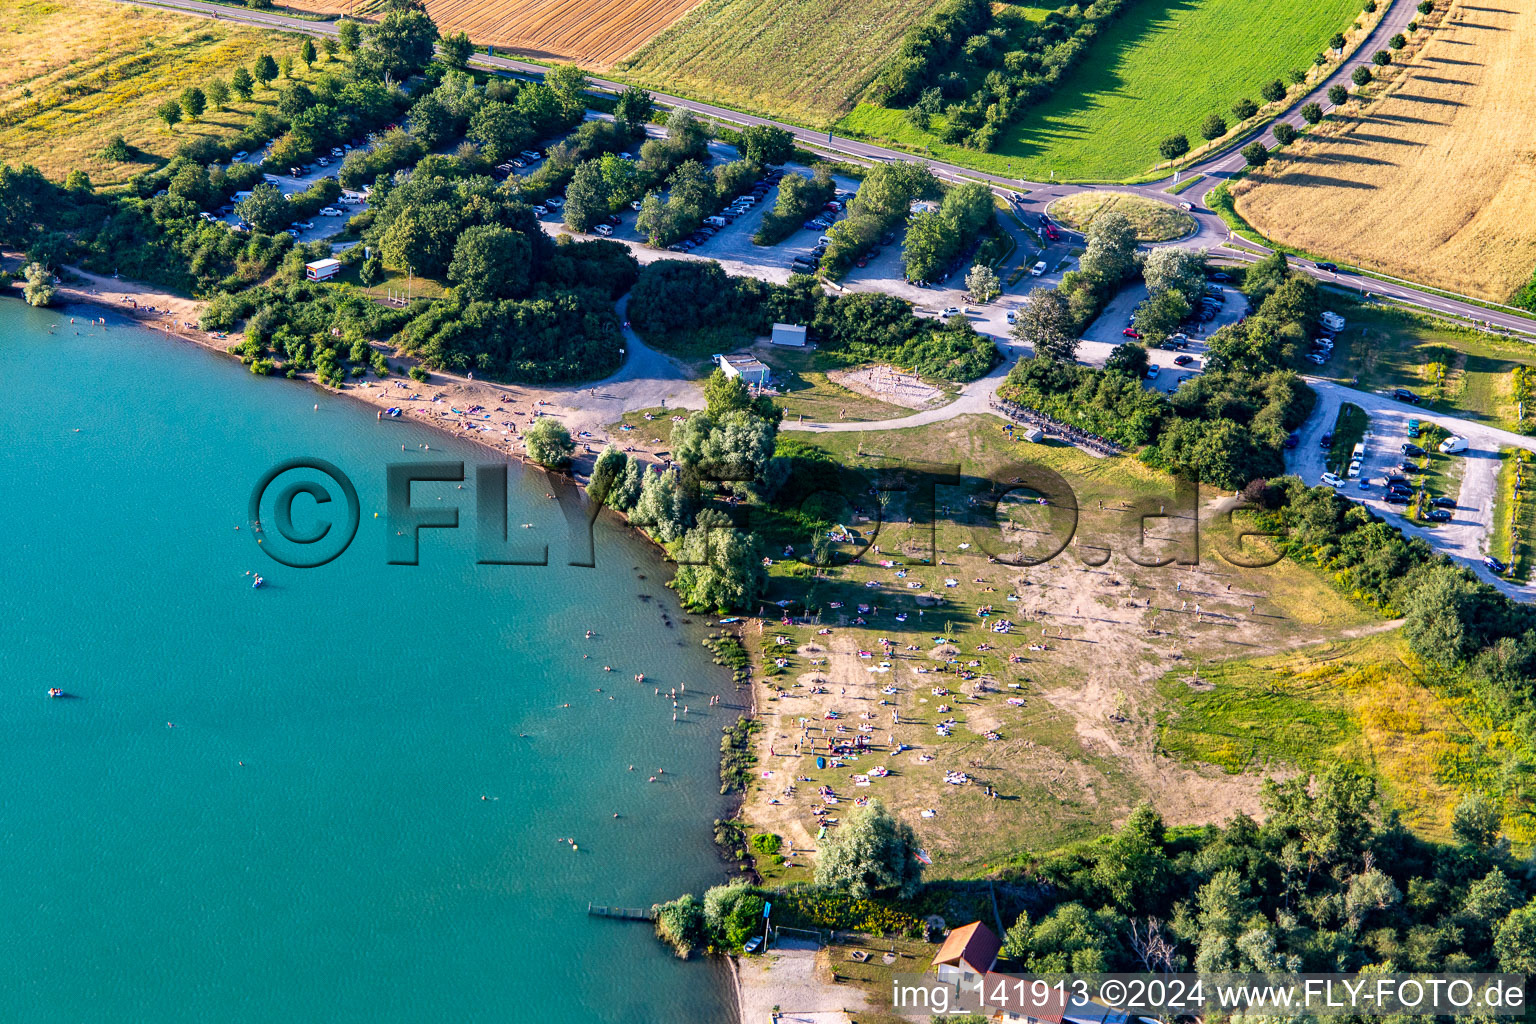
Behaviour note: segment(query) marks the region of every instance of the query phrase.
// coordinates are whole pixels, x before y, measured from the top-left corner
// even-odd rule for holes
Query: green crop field
[[[1030,179],[1123,179],[1140,174],[1159,161],[1158,142],[1174,132],[1185,132],[1192,146],[1203,143],[1197,130],[1202,118],[1218,112],[1232,124],[1231,104],[1244,96],[1262,104],[1259,87],[1294,70],[1308,70],[1333,33],[1347,30],[1362,6],[1355,0],[1205,0],[1141,0],[1101,36],[1075,71],[1064,79],[1053,96],[1015,123],[992,153],[943,144],[908,121],[904,112],[861,103],[837,125],[840,129],[995,173]]]
[[[741,109],[758,111],[824,127],[843,115],[870,84],[907,29],[924,17],[938,0],[873,0],[857,5],[842,0],[705,0],[696,8],[616,66],[615,71],[629,81]]]

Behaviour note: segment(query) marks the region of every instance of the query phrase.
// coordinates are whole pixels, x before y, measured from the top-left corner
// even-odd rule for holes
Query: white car
[[[634,200],[629,204],[631,209],[635,211],[640,211],[644,204],[639,200]]]
[[[1315,364],[1320,366],[1325,364],[1327,360],[1324,355],[1317,353],[1309,353],[1306,358]]]
[[[1443,440],[1439,446],[1439,451],[1446,454],[1459,453],[1468,450],[1468,443],[1466,439],[1458,436],[1453,435]]]
[[[562,197],[552,196],[545,201],[547,205],[554,208],[558,208],[564,206],[564,200]]]
[[[1332,472],[1326,472],[1321,475],[1320,483],[1336,488],[1340,488],[1344,486],[1347,481]]]
[[[339,158],[344,156],[345,151],[340,147],[333,147],[330,152],[330,156]]]
[[[297,223],[293,226],[301,230],[309,230],[313,229],[315,225],[312,221],[306,221]]]
[[[1361,471],[1362,465],[1359,460],[1352,460],[1348,468],[1347,476],[1352,479],[1358,477]]]
[[[547,206],[541,204],[539,205],[535,205],[532,209],[536,216],[542,217],[548,215],[550,211]]]
[[[940,318],[948,318],[952,316],[960,315],[961,311],[959,307],[946,307],[940,314]]]
[[[598,224],[592,229],[595,233],[601,236],[607,237],[612,235],[614,230],[612,226],[607,224]]]
[[[333,207],[326,207],[318,211],[320,216],[336,217],[343,215],[341,211]]]
[[[235,162],[240,162],[245,160],[249,154],[247,151],[239,151],[233,156],[232,160]]]
[[[1031,267],[1030,272],[1031,276],[1041,276],[1047,271],[1047,264],[1043,261],[1039,261]]]

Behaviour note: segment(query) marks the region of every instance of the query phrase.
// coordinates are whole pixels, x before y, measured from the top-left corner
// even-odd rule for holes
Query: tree
[[[325,55],[327,61],[334,60],[336,54],[340,48],[338,40],[332,36],[326,36],[321,41],[321,48]]]
[[[1028,926],[1027,918],[1022,917],[1009,932],[1013,941],[1007,946],[1010,957],[1022,962],[1024,969],[1032,973],[1095,973],[1107,971],[1120,955],[1119,935],[1125,931],[1125,918],[1109,908],[1093,912],[1076,901],[1061,903],[1036,925]]]
[[[1131,273],[1135,266],[1137,241],[1135,230],[1127,217],[1118,210],[1096,216],[1086,230],[1086,250],[1080,261],[1080,271],[1107,286],[1117,286]]]
[[[1282,80],[1276,79],[1264,85],[1261,89],[1261,95],[1266,102],[1277,102],[1284,98],[1287,90]]]
[[[465,297],[473,301],[513,298],[525,294],[530,286],[530,268],[532,249],[527,236],[520,232],[498,225],[480,225],[467,228],[459,236],[454,246],[452,260],[448,269],[448,277]]]
[[[242,100],[248,100],[252,95],[254,88],[254,80],[250,72],[241,65],[231,73],[230,82],[231,90]]]
[[[1372,61],[1375,65],[1383,67],[1392,64],[1392,54],[1387,50],[1377,50],[1372,57]]]
[[[750,125],[741,130],[738,149],[743,157],[765,167],[781,165],[793,158],[795,146],[794,136],[788,130],[768,125]]]
[[[1348,100],[1349,96],[1347,88],[1341,84],[1335,84],[1329,88],[1327,95],[1330,103],[1335,107],[1343,105]]]
[[[278,77],[278,68],[277,64],[270,54],[263,53],[257,58],[253,67],[252,76],[255,81],[263,86],[267,85]]]
[[[658,193],[650,192],[644,199],[636,221],[637,230],[646,235],[648,243],[655,247],[666,244],[664,240],[672,235],[674,218],[673,214]]]
[[[292,56],[286,54],[278,58],[277,64],[281,77],[285,79],[292,79],[292,74],[293,60]]]
[[[929,210],[921,210],[911,216],[903,244],[903,265],[906,278],[912,281],[926,281],[932,279],[947,264],[953,241],[951,229],[938,212]]]
[[[1066,299],[1056,289],[1037,289],[1029,295],[1010,332],[1014,339],[1031,347],[1035,358],[1073,363],[1076,358],[1077,340]]]
[[[730,883],[713,887],[706,892],[703,903],[705,927],[716,940],[717,945],[725,949],[740,949],[748,937],[761,931],[763,919],[764,898],[747,884],[743,878]]]
[[[1298,135],[1297,129],[1293,126],[1285,122],[1281,122],[1274,125],[1273,133],[1277,143],[1282,146],[1287,145],[1294,141]]]
[[[625,159],[615,154],[607,153],[598,161],[607,191],[610,209],[617,209],[641,197],[643,185],[643,177],[636,161]]]
[[[473,52],[473,45],[467,33],[462,31],[441,38],[442,62],[454,70],[466,70],[469,59]]]
[[[1241,152],[1249,166],[1257,168],[1263,166],[1269,161],[1270,155],[1268,150],[1261,141],[1256,140],[1243,148]]]
[[[613,492],[614,487],[623,479],[629,460],[627,454],[610,443],[599,455],[594,462],[592,471],[585,489],[588,496],[595,504],[602,505],[607,504],[609,495]]]
[[[1139,380],[1143,378],[1150,366],[1147,350],[1143,345],[1133,341],[1129,341],[1114,347],[1106,360],[1105,370],[1122,372]]]
[[[215,77],[208,81],[206,91],[207,98],[215,110],[221,111],[225,109],[230,95],[229,86],[220,78]]]
[[[912,896],[920,882],[922,867],[916,856],[916,838],[911,828],[893,817],[878,800],[871,800],[867,806],[853,809],[843,824],[824,842],[815,867],[815,883],[860,899],[891,893],[906,897]]]
[[[365,33],[365,39],[356,59],[356,65],[360,73],[378,79],[402,80],[420,71],[432,60],[438,36],[437,27],[423,11],[395,9],[391,11]]]
[[[1247,97],[1242,97],[1233,103],[1232,108],[1234,115],[1240,120],[1245,120],[1253,116],[1257,113],[1258,108],[1256,103]]]
[[[1204,274],[1208,253],[1204,250],[1195,251],[1173,246],[1156,248],[1147,254],[1143,262],[1143,276],[1150,294],[1154,296],[1166,290],[1174,290],[1182,294],[1191,306],[1201,297],[1205,284]]]
[[[57,292],[53,271],[34,261],[23,268],[24,283],[23,296],[28,304],[35,307],[44,307],[50,305]]]
[[[762,565],[763,553],[757,536],[730,527],[728,518],[722,513],[706,510],[699,515],[699,523],[685,535],[676,555],[679,566],[670,585],[677,591],[685,607],[702,612],[746,611],[752,609],[760,598],[768,577]]]
[[[1364,13],[1374,13],[1377,9],[1377,0],[1365,0],[1363,7]]]
[[[1525,906],[1510,913],[1498,926],[1495,932],[1494,951],[1503,972],[1530,974],[1536,973],[1536,898]]]
[[[619,96],[616,102],[614,111],[616,120],[632,134],[641,134],[654,115],[655,106],[654,99],[648,91],[637,86],[629,86]]]
[[[1396,50],[1402,49],[1406,44],[1406,37],[1401,33],[1397,33],[1390,38],[1388,44],[1391,49]]]
[[[639,495],[630,514],[632,523],[649,532],[654,539],[665,544],[681,539],[687,531],[691,516],[691,496],[685,489],[681,473],[674,467],[663,472],[645,472]]]
[[[548,417],[540,417],[522,434],[527,453],[534,461],[547,468],[556,468],[564,465],[574,452],[575,445],[568,430],[556,420]]]
[[[610,208],[610,197],[607,183],[604,177],[601,162],[597,160],[588,160],[577,166],[567,189],[563,213],[565,225],[573,231],[585,232],[608,215]]]
[[[119,162],[125,162],[132,159],[132,152],[122,135],[116,135],[109,141],[100,154],[102,159]]]
[[[1320,123],[1324,115],[1320,104],[1316,102],[1309,102],[1302,107],[1300,112],[1305,121],[1309,124],[1314,125]]]
[[[317,56],[316,48],[313,41],[309,38],[305,38],[301,46],[299,57],[307,67],[315,63]]]
[[[1137,315],[1136,327],[1148,344],[1161,344],[1168,336],[1177,331],[1179,324],[1188,317],[1192,307],[1191,301],[1178,289],[1169,288],[1155,293]]]
[[[1227,128],[1225,120],[1218,114],[1213,113],[1205,118],[1200,127],[1200,135],[1208,141],[1212,141],[1226,134]]]
[[[254,185],[248,198],[236,205],[236,213],[255,230],[262,233],[271,234],[283,228],[294,220],[289,204],[278,187],[267,182],[260,182]]]
[[[555,64],[545,74],[545,84],[552,88],[558,97],[569,106],[577,104],[585,106],[584,96],[590,87],[590,80],[585,71],[575,64]]]
[[[359,276],[363,285],[371,287],[384,279],[385,271],[383,261],[378,252],[371,252],[364,260],[359,270]]]
[[[350,54],[356,51],[359,47],[362,35],[360,24],[354,21],[343,20],[338,23],[336,38],[342,52]]]
[[[1329,47],[1332,51],[1342,52],[1346,44],[1346,40],[1342,33],[1336,33],[1330,38]]]
[[[179,99],[180,106],[187,120],[194,121],[206,110],[206,95],[202,90],[194,85],[183,90]]]
[[[467,137],[479,145],[487,159],[497,163],[508,160],[533,141],[534,135],[525,116],[510,103],[488,100],[483,102],[470,118]]]
[[[967,289],[977,302],[986,303],[999,295],[1001,291],[1000,283],[994,270],[988,265],[978,263],[972,267],[966,278]]]
[[[1373,81],[1374,76],[1368,67],[1364,65],[1359,65],[1351,72],[1351,79],[1357,87],[1363,87]]]
[[[1166,160],[1174,160],[1188,152],[1190,147],[1186,135],[1179,133],[1167,137],[1159,145],[1159,151]]]
[[[156,109],[156,114],[165,122],[167,129],[172,128],[182,119],[182,110],[180,102],[176,99],[166,99]]]
[[[1432,0],[1421,0],[1416,9],[1422,15],[1428,15],[1432,13],[1434,9],[1434,5]]]
[[[703,907],[699,900],[691,894],[685,894],[677,899],[657,906],[655,924],[657,935],[674,948],[677,956],[686,960],[694,949],[704,945],[707,936]]]

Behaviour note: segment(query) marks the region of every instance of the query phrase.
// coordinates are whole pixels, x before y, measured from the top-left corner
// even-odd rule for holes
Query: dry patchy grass
[[[763,110],[823,127],[848,111],[874,78],[906,30],[936,6],[936,0],[706,0],[620,65],[617,69],[640,84],[677,91],[742,109]]]
[[[1529,87],[1536,58],[1536,0],[1512,0],[1506,5],[1454,6],[1411,65],[1397,78],[1394,89],[1362,112],[1345,114],[1311,139],[1300,143],[1271,171],[1233,188],[1238,212],[1265,235],[1307,251],[1330,253],[1384,272],[1502,302],[1529,278],[1536,261],[1536,166],[1530,143],[1536,132],[1536,92]]]
[[[275,106],[276,92],[261,89],[250,103],[233,103],[227,111],[210,111],[196,123],[184,123],[169,132],[155,114],[156,106],[191,85],[202,85],[265,52],[278,56],[299,51],[299,37],[160,12],[101,0],[9,0],[0,16],[0,163],[31,163],[55,179],[74,169],[85,170],[97,185],[117,184],[170,156],[181,142],[199,135],[227,136],[237,133],[261,106]],[[142,162],[120,163],[99,159],[101,148],[117,134],[146,156]]]
[[[1061,198],[1050,205],[1049,213],[1069,228],[1083,232],[1097,217],[1112,211],[1125,215],[1136,230],[1138,240],[1144,242],[1159,242],[1179,238],[1194,230],[1193,217],[1170,204],[1128,193],[1094,191],[1078,193]]]

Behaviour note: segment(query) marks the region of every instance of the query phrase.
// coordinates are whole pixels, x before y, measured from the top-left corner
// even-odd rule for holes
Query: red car
[[[1127,327],[1122,332],[1123,336],[1135,339],[1141,339],[1142,335],[1133,328]]]
[[[1046,236],[1049,241],[1055,242],[1060,240],[1060,234],[1054,225],[1047,225],[1044,229]]]

